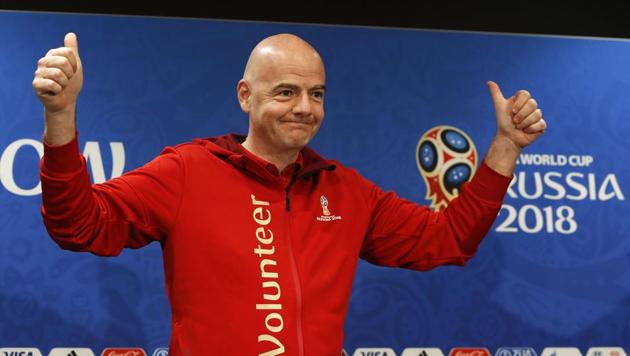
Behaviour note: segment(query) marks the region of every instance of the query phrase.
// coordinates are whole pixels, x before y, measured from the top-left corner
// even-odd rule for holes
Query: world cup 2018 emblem
[[[432,128],[425,132],[418,142],[416,149],[416,163],[426,185],[427,193],[425,198],[431,200],[431,208],[438,211],[446,207],[450,201],[458,195],[462,184],[470,180],[473,176],[476,169],[477,159],[477,153],[473,142],[465,132],[453,126],[441,125]]]
[[[323,195],[320,197],[320,201],[322,209],[322,214],[325,216],[330,216],[331,214],[328,208],[328,202],[327,198]]]

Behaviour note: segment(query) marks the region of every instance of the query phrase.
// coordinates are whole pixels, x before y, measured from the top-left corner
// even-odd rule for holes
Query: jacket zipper
[[[296,293],[296,307],[297,313],[296,318],[298,346],[298,355],[303,356],[304,354],[303,336],[302,325],[302,306],[301,285],[297,269],[297,265],[295,259],[291,242],[291,238],[290,234],[291,228],[290,202],[289,191],[295,179],[294,176],[287,186],[285,190],[286,215],[287,229],[287,234],[286,234],[293,279]]]
[[[290,210],[290,199],[289,192],[296,179],[296,177],[294,174],[291,178],[291,179],[285,188],[285,208],[286,212],[289,212]]]

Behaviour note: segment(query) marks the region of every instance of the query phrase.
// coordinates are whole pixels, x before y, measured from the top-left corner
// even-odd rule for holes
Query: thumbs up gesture
[[[64,47],[55,48],[48,51],[45,56],[39,60],[32,85],[37,96],[44,106],[47,114],[53,114],[68,111],[73,111],[77,101],[78,96],[83,84],[83,73],[81,61],[79,57],[77,36],[73,33],[67,33],[64,39]]]
[[[538,108],[538,104],[528,91],[524,90],[520,90],[513,96],[507,99],[503,95],[499,87],[496,83],[489,81],[487,84],[494,104],[497,122],[497,136],[501,136],[508,139],[520,150],[532,143],[543,134],[547,125],[542,116],[542,111]]]

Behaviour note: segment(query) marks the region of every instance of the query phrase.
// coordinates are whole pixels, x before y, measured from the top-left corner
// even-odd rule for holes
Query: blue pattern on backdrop
[[[506,205],[476,257],[464,268],[446,267],[423,273],[359,264],[346,324],[345,346],[350,352],[358,347],[390,347],[400,353],[404,347],[441,347],[445,352],[456,346],[483,346],[493,351],[502,346],[531,346],[540,352],[545,346],[578,346],[584,354],[589,346],[630,346],[630,330],[629,207],[624,198],[629,193],[630,73],[630,42],[621,41],[288,24],[3,12],[0,16],[0,155],[19,139],[40,140],[42,129],[42,109],[30,87],[37,60],[50,48],[62,45],[65,32],[77,31],[86,80],[78,107],[81,150],[89,140],[99,144],[106,177],[112,171],[111,141],[124,143],[125,171],[139,166],[157,155],[162,147],[199,137],[246,131],[247,121],[237,104],[234,90],[252,46],[267,35],[282,32],[297,33],[319,49],[327,65],[326,121],[312,145],[323,154],[357,168],[368,178],[408,199],[427,205],[425,189],[414,158],[417,141],[430,127],[443,124],[459,127],[473,139],[481,158],[494,133],[494,112],[485,84],[490,78],[500,84],[506,96],[523,87],[533,92],[551,125],[545,136],[526,151],[533,162],[521,159],[517,171],[517,181],[506,198]],[[110,346],[140,346],[148,350],[167,345],[170,332],[170,316],[164,289],[160,250],[157,243],[110,259],[60,250],[45,233],[39,212],[41,195],[21,196],[6,187],[11,183],[3,177],[0,196],[0,346],[34,346],[46,351],[55,346],[88,346],[97,351]],[[23,145],[15,154],[11,175],[17,188],[34,189],[38,183],[38,155],[32,143]],[[557,161],[574,156],[572,164]]]

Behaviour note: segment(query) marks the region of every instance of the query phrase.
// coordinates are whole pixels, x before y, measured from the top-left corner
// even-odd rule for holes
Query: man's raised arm
[[[176,211],[173,207],[179,203],[183,185],[183,172],[181,154],[172,148],[167,148],[155,159],[141,167],[102,184],[91,184],[84,159],[79,152],[76,124],[76,109],[77,99],[83,83],[83,71],[78,52],[77,36],[73,33],[67,33],[64,40],[64,47],[53,48],[39,61],[33,82],[34,91],[44,106],[45,117],[44,144],[44,156],[39,167],[42,186],[42,218],[49,234],[62,248],[78,251],[87,251],[100,255],[117,255],[124,247],[137,248],[156,240],[164,240],[174,223]]]

